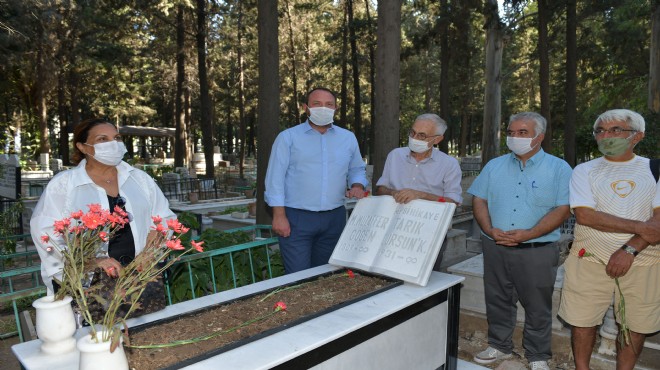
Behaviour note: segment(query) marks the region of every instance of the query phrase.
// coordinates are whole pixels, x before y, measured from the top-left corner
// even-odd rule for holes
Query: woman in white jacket
[[[117,277],[120,269],[134,259],[144,248],[147,235],[153,223],[151,216],[160,216],[165,221],[176,217],[169,207],[169,203],[156,183],[148,174],[131,166],[122,160],[126,150],[118,130],[113,124],[101,119],[90,119],[79,124],[74,131],[74,149],[73,160],[78,166],[58,174],[49,182],[36,206],[30,222],[31,235],[41,259],[41,273],[49,295],[54,293],[52,281],[53,277],[61,278],[62,262],[60,256],[47,250],[40,237],[44,235],[54,236],[53,227],[54,221],[69,217],[71,213],[81,210],[87,213],[89,204],[100,204],[102,208],[112,210],[117,206],[124,209],[129,215],[130,222],[116,233],[108,244],[108,256],[99,256],[96,263],[110,276]],[[58,238],[52,238],[51,243],[58,242]]]

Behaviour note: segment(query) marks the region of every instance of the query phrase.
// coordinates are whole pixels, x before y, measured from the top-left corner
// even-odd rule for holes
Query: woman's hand
[[[97,266],[103,269],[108,276],[115,278],[117,278],[122,267],[118,261],[113,258],[107,257],[109,258],[97,258],[96,261]]]

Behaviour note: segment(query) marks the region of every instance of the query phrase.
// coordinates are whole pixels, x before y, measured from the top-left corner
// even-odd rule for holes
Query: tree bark
[[[243,35],[242,24],[243,11],[242,8],[242,2],[238,0],[238,11],[237,34],[237,51],[239,83],[239,137],[240,141],[239,154],[239,176],[242,180],[244,176],[245,153],[246,149],[246,131],[245,108],[244,77],[243,49],[242,40]]]
[[[450,59],[449,36],[449,25],[450,23],[448,5],[447,0],[441,0],[440,3],[441,8],[440,19],[440,50],[441,56],[440,60],[441,64],[440,77],[440,116],[447,122],[448,128],[444,135],[445,136],[443,140],[439,145],[439,149],[444,153],[448,153],[448,145],[451,133],[450,122],[451,124],[449,101],[450,96],[449,85],[449,71]]]
[[[360,152],[364,155],[366,148],[366,140],[362,126],[361,113],[361,93],[359,73],[359,68],[357,44],[357,40],[353,18],[354,11],[353,6],[353,0],[347,0],[348,8],[348,17],[349,37],[351,49],[351,59],[353,83],[354,107],[354,117],[353,128],[359,144]]]
[[[399,116],[400,112],[399,99],[400,61],[401,39],[401,0],[392,0],[378,2],[377,37],[377,43],[375,59],[376,75],[374,88],[375,98],[375,118],[374,127],[379,133],[375,142],[373,163],[374,167],[372,183],[376,182],[381,177],[388,152],[399,146],[399,133],[400,127]]]
[[[209,91],[208,83],[206,59],[206,41],[207,31],[206,0],[197,0],[197,32],[196,36],[198,60],[198,75],[200,86],[200,99],[201,121],[200,125],[202,134],[203,151],[205,155],[206,169],[206,177],[210,178],[214,178],[214,171],[215,167],[214,156],[214,141],[213,143],[214,130],[212,118],[212,109]]]
[[[564,136],[564,159],[574,168],[576,164],[576,121],[577,111],[576,106],[577,92],[577,33],[576,0],[567,0],[566,7],[567,12],[566,21],[566,89],[565,94],[566,98],[565,109]]]
[[[370,38],[368,42],[369,50],[369,73],[371,90],[370,88],[370,121],[368,127],[365,127],[365,138],[367,138],[368,145],[366,145],[366,149],[367,153],[361,153],[369,159],[370,163],[373,163],[372,155],[374,151],[375,139],[375,132],[374,128],[375,116],[375,58],[374,41]],[[370,0],[365,0],[365,10],[368,24],[371,29],[372,19],[370,15]]]
[[[341,75],[340,101],[340,118],[338,124],[341,127],[348,128],[349,126],[347,120],[348,101],[347,97],[348,71],[348,20],[347,22],[349,1],[345,0],[343,8],[342,29],[342,40],[341,63],[342,77]]]
[[[547,124],[543,145],[543,149],[547,152],[552,152],[552,131],[550,91],[550,67],[548,41],[548,29],[547,25],[550,15],[548,0],[538,0],[538,30],[539,36],[538,41],[539,63],[539,84],[541,103],[541,115],[545,117]]]
[[[289,47],[289,57],[291,62],[292,74],[291,78],[292,80],[293,93],[291,105],[293,110],[293,114],[295,117],[293,121],[297,124],[301,123],[301,116],[299,108],[299,94],[297,82],[297,71],[296,60],[295,56],[296,52],[293,29],[290,11],[289,1],[285,0],[285,7],[284,7],[288,25]]]
[[[183,167],[186,155],[184,109],[184,97],[185,67],[185,34],[184,9],[184,5],[178,5],[177,10],[176,25],[177,37],[176,41],[177,45],[176,66],[176,85],[175,108],[175,117],[176,123],[174,155],[174,167]]]
[[[39,153],[44,154],[50,154],[49,132],[48,130],[47,107],[46,75],[47,71],[46,60],[44,47],[40,38],[37,54],[37,80],[35,84],[35,91],[36,89],[35,99],[37,118],[39,126],[40,136],[40,146]]]
[[[266,209],[263,195],[265,190],[264,182],[272,146],[279,131],[279,110],[280,99],[279,86],[280,82],[279,71],[278,17],[278,0],[267,1],[261,0],[258,4],[258,45],[259,53],[258,62],[259,66],[258,89],[258,140],[260,148],[257,155],[257,224],[271,224],[271,217]]]
[[[66,71],[61,67],[58,73],[58,85],[57,96],[59,125],[58,152],[64,165],[65,160],[63,159],[67,158],[66,162],[68,163],[69,152],[68,129],[67,125],[68,121],[66,97]]]
[[[649,110],[655,113],[660,113],[660,3],[656,0],[655,9],[652,15],[652,24],[650,54],[649,92],[648,105]]]
[[[501,73],[503,46],[503,33],[501,27],[496,0],[489,0],[487,16],[488,20],[487,26],[486,47],[486,78],[485,97],[482,139],[482,168],[489,161],[499,155],[499,140],[501,116]]]

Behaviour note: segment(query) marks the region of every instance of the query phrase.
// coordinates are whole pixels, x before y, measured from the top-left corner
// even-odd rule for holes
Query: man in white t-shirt
[[[660,227],[660,186],[654,178],[649,166],[649,159],[634,155],[634,147],[644,138],[645,124],[642,116],[630,110],[616,109],[600,114],[593,127],[593,133],[603,157],[578,165],[573,172],[570,185],[570,206],[576,216],[575,239],[565,265],[565,274],[559,316],[572,326],[572,344],[576,370],[587,369],[596,337],[596,327],[600,324],[615,295],[615,317],[625,342],[617,344],[617,369],[633,369],[643,347],[645,335],[660,330]],[[625,315],[618,310],[621,294],[625,297]]]

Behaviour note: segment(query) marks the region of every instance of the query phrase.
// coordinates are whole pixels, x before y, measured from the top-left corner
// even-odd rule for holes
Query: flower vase
[[[97,337],[98,341],[91,338],[91,334],[86,335],[78,340],[77,347],[80,352],[79,370],[129,370],[128,363],[120,338],[120,344],[112,353],[110,352],[111,340],[106,341],[102,341],[104,331],[97,331]]]
[[[54,295],[49,295],[35,300],[32,305],[36,310],[36,329],[38,337],[42,341],[41,350],[45,353],[51,355],[62,354],[74,350],[76,346],[76,341],[73,336],[76,330],[76,324],[72,307],[71,305],[72,297],[67,296],[60,300],[54,300]]]

